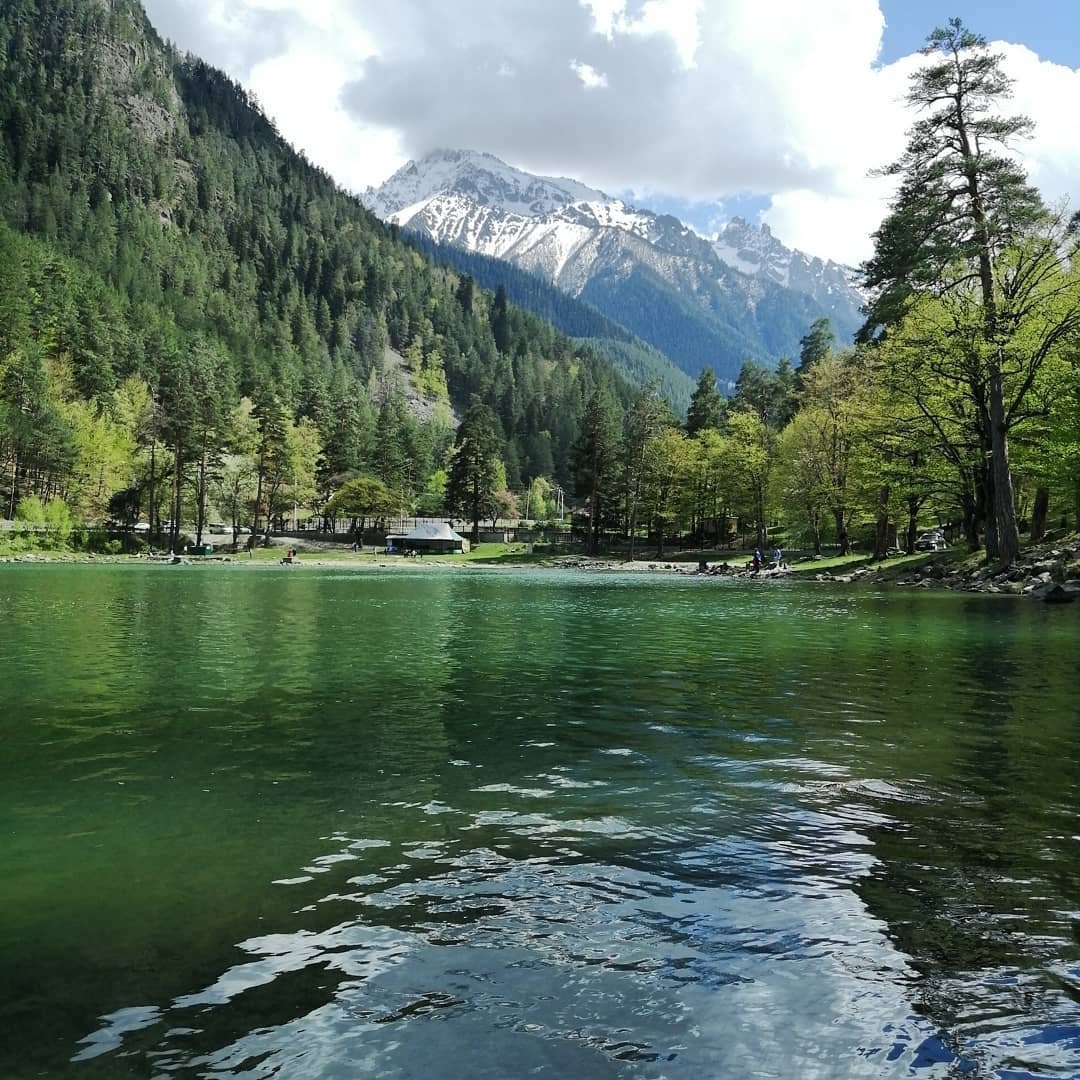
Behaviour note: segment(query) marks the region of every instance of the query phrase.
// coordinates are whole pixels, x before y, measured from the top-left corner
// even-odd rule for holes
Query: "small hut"
[[[403,536],[388,536],[388,550],[429,554],[462,554],[467,548],[463,537],[445,523],[424,523]]]

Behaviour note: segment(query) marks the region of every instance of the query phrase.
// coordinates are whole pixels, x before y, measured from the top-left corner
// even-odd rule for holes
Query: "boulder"
[[[1066,604],[1071,603],[1077,599],[1079,594],[1063,587],[1063,586],[1056,584],[1041,593],[1040,597],[1044,602],[1052,604]]]

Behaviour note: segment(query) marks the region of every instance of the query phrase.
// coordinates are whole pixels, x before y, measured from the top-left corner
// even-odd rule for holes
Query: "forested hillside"
[[[505,304],[454,271],[436,268],[287,146],[247,92],[195,57],[181,56],[159,39],[135,0],[10,0],[0,10],[0,270],[0,455],[7,468],[4,515],[25,495],[62,496],[82,515],[103,516],[117,492],[159,514],[221,476],[223,460],[246,446],[257,467],[255,484],[317,502],[345,474],[372,471],[408,505],[444,467],[452,438],[449,402],[463,412],[475,398],[494,412],[507,483],[514,487],[545,471],[569,483],[571,451],[585,403],[611,368],[541,320]],[[417,384],[435,403],[434,418],[420,424],[408,413],[384,364],[387,346],[403,354]],[[317,476],[291,480],[302,460],[318,462]],[[613,392],[625,399],[628,387],[616,377]]]
[[[541,317],[572,338],[586,340],[598,355],[608,360],[637,384],[654,380],[678,413],[685,413],[695,382],[663,354],[588,303],[578,299],[536,274],[519,268],[510,262],[436,241],[424,233],[406,233],[408,239],[440,265],[448,265],[472,277],[479,285],[494,290],[501,286],[505,288],[509,301]]]

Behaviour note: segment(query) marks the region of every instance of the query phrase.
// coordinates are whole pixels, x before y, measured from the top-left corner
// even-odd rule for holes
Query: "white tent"
[[[461,544],[464,538],[444,522],[439,523],[429,522],[420,525],[404,537],[406,543],[411,544],[416,541],[427,542],[440,542]]]

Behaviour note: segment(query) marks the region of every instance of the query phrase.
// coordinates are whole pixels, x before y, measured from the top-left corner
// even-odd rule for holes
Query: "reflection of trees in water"
[[[963,1039],[977,1041],[1005,1017],[1013,1017],[1012,1026],[1045,1026],[1076,1007],[1053,968],[1075,962],[1080,954],[1069,913],[1076,906],[1078,865],[1070,838],[1076,831],[1074,794],[1080,786],[1080,767],[1072,729],[1078,673],[1073,645],[1044,622],[1043,609],[1003,602],[988,612],[984,603],[966,600],[958,614],[967,621],[951,641],[941,641],[934,655],[933,691],[945,691],[948,708],[926,702],[916,715],[921,735],[921,767],[929,798],[888,806],[889,824],[868,830],[877,863],[856,889],[871,911],[886,922],[890,935],[921,974],[916,1001],[922,1011]]]

